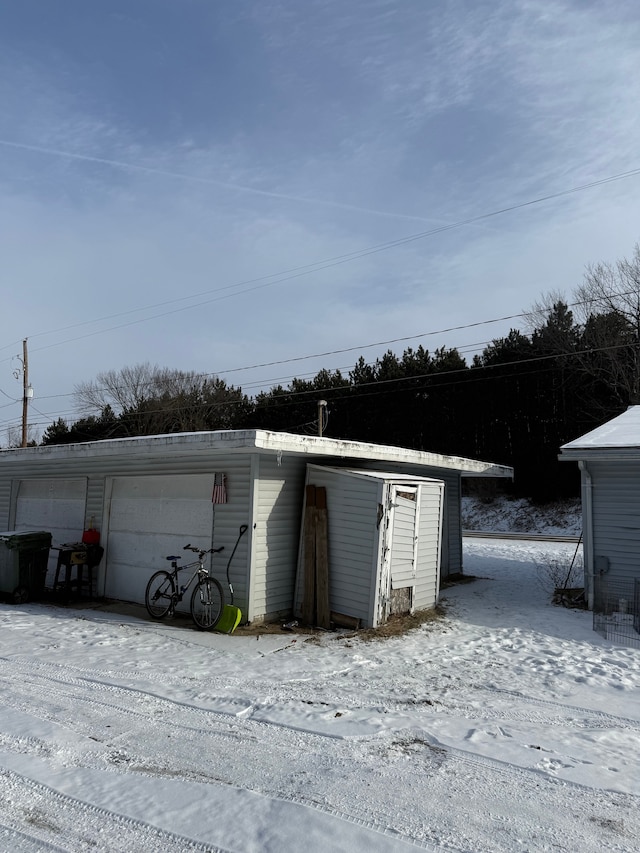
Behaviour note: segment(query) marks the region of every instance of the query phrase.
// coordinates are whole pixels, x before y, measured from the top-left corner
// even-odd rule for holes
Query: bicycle
[[[192,592],[190,603],[190,610],[192,618],[197,627],[203,630],[213,629],[222,615],[224,604],[224,594],[221,584],[209,574],[209,570],[204,565],[204,556],[221,552],[225,546],[204,550],[188,544],[183,548],[198,554],[198,560],[180,566],[177,562],[183,558],[179,555],[170,555],[165,558],[171,562],[171,571],[159,570],[152,575],[147,584],[145,595],[145,605],[150,616],[155,619],[161,619],[174,613],[176,605],[181,601],[196,577],[198,581]],[[178,586],[178,572],[195,569],[186,583]]]

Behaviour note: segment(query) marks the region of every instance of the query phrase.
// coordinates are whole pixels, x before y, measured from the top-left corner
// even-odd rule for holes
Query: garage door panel
[[[36,530],[51,532],[53,546],[58,546],[64,543],[80,541],[84,527],[86,503],[87,483],[86,477],[72,479],[44,479],[22,480],[18,486],[15,527],[17,531]],[[52,549],[49,556],[47,576],[45,582],[48,587],[52,585],[58,556],[58,552]]]
[[[171,568],[165,555],[182,554],[184,563],[195,555],[182,549],[188,543],[206,548],[211,547],[213,519],[213,507],[211,499],[213,476],[208,474],[165,477],[120,478],[112,482],[108,539],[108,571],[105,578],[105,596],[142,603],[148,579],[155,570]]]
[[[201,535],[203,529],[210,532],[212,523],[212,505],[210,496],[205,500],[192,500],[163,498],[155,500],[149,498],[112,500],[110,522],[110,532],[158,534],[169,533],[185,538],[185,542],[198,531]]]
[[[174,473],[169,476],[124,477],[113,480],[112,497],[118,500],[127,498],[160,500],[164,497],[174,500],[211,500],[213,483],[213,474],[179,476]]]

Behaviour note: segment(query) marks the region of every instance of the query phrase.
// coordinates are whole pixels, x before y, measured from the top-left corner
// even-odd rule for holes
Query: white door
[[[104,596],[143,604],[147,580],[155,570],[171,568],[165,557],[172,554],[182,554],[184,564],[195,555],[183,550],[185,544],[211,548],[213,525],[213,507],[212,500],[213,474],[200,475],[162,475],[114,478],[108,485],[107,505],[109,506],[106,545],[106,571],[104,579]]]
[[[392,491],[392,503],[390,549],[391,575],[391,589],[398,589],[414,585],[416,576],[417,538],[417,489],[413,489],[394,487]]]
[[[416,575],[418,538],[417,533],[418,507],[420,492],[419,487],[410,487],[391,485],[386,487],[385,512],[382,520],[381,555],[379,569],[379,578],[375,625],[384,623],[391,613],[412,610]]]
[[[19,483],[16,507],[15,529],[19,531],[49,531],[52,535],[52,546],[58,546],[64,543],[77,542],[81,540],[85,522],[87,481],[84,477],[73,479],[43,479],[23,480]],[[46,584],[51,586],[57,561],[58,552],[52,549],[49,556],[48,570]]]

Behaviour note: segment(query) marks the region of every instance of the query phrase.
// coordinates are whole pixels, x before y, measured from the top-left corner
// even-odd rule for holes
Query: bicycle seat
[[[182,559],[182,555],[171,555],[166,557],[166,560],[171,561],[177,561],[181,559]]]

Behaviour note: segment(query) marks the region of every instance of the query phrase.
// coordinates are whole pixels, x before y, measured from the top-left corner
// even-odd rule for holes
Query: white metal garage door
[[[106,545],[107,555],[104,595],[122,600],[143,603],[147,580],[155,569],[169,568],[165,555],[183,553],[183,546],[188,543],[206,548],[211,547],[213,522],[212,488],[213,475],[181,475],[114,478],[108,485],[107,502],[110,507]],[[194,555],[190,552],[185,552],[184,562]]]
[[[15,530],[49,531],[52,535],[53,546],[80,541],[84,529],[87,483],[85,478],[73,479],[43,479],[23,480],[19,483],[16,507]],[[49,557],[47,585],[52,584],[58,553],[52,549]]]

